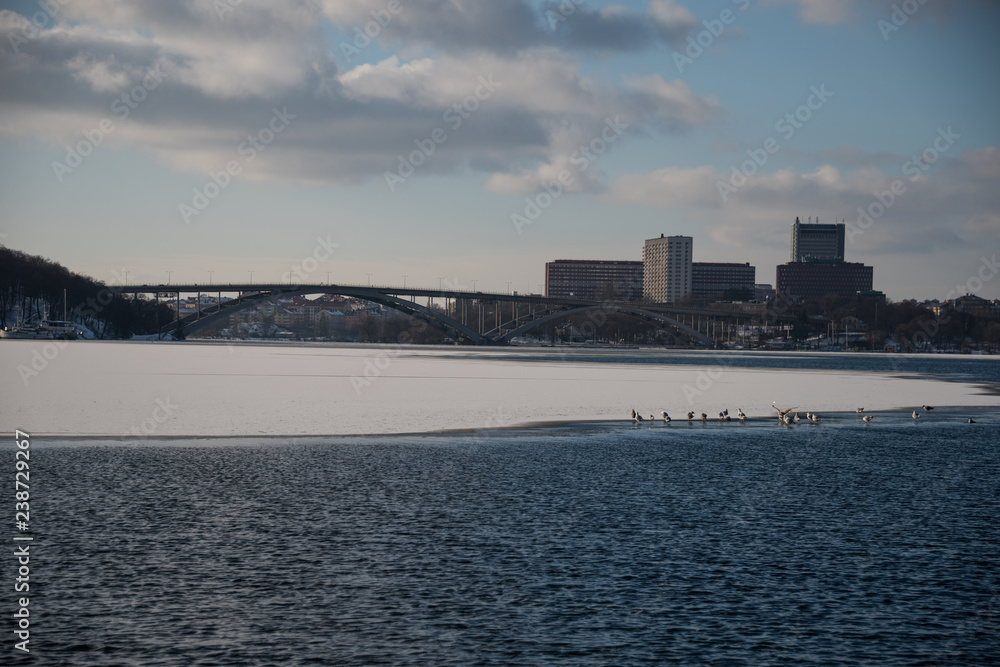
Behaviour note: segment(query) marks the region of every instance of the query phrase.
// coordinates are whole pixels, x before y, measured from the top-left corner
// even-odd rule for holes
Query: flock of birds
[[[778,424],[789,425],[801,423],[802,419],[797,411],[798,406],[783,410],[779,408],[773,401],[772,406],[777,412]],[[862,421],[867,424],[874,420],[874,415],[864,413],[865,407],[857,407],[856,414],[863,414]],[[718,421],[722,423],[732,421],[728,408],[718,413]],[[806,411],[806,420],[815,425],[821,421],[820,416]],[[632,420],[638,424],[647,420],[633,408],[631,414]],[[746,422],[748,418],[741,408],[737,408],[737,420],[742,424]],[[662,422],[669,423],[673,420],[666,411],[661,411]],[[686,415],[686,421],[691,422],[697,419],[695,412],[689,411]],[[921,413],[914,409],[911,416],[915,421],[921,419]],[[700,422],[707,422],[709,418],[707,413],[700,412]],[[921,409],[925,412],[933,411],[934,407],[924,404]],[[657,421],[654,415],[650,414],[648,421]],[[967,423],[976,423],[974,419],[969,418]]]

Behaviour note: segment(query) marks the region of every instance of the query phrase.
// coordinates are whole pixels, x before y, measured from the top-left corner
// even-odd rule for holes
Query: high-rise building
[[[844,223],[828,224],[811,223],[803,225],[798,217],[792,225],[791,256],[791,262],[801,262],[815,260],[829,260],[844,261],[845,241],[845,227]]]
[[[546,264],[545,297],[576,298],[591,300],[613,299],[618,300],[638,300],[642,295],[643,262],[637,261],[586,260],[555,260]]]
[[[856,298],[858,293],[872,290],[873,282],[873,267],[858,263],[850,263],[833,260],[826,261],[792,262],[777,266],[777,293],[791,299],[817,299],[831,293],[846,301]]]
[[[696,297],[721,299],[733,301],[750,300],[754,298],[755,286],[755,268],[748,263],[693,262],[692,267],[692,296]]]
[[[692,291],[692,256],[693,238],[686,236],[674,236],[666,237],[662,235],[658,238],[646,240],[643,251],[643,297],[657,303],[671,303],[690,295]]]

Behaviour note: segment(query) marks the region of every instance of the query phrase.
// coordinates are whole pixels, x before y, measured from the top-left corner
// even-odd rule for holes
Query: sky
[[[557,259],[641,259],[644,239],[677,233],[694,237],[694,261],[751,262],[759,283],[775,283],[775,265],[788,261],[793,220],[847,223],[846,260],[874,265],[874,286],[893,299],[942,299],[968,292],[1000,299],[1000,121],[1000,48],[995,37],[1000,5],[996,0],[743,0],[689,1],[509,0],[184,0],[0,2],[0,242],[109,282],[209,282],[337,282],[540,292],[545,262]]]

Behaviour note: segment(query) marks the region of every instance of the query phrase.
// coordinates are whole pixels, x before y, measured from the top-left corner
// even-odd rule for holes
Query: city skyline
[[[1000,299],[994,256],[1000,241],[1000,139],[993,113],[1000,95],[991,82],[999,50],[989,33],[1000,13],[990,2],[906,3],[872,0],[824,4],[803,0],[695,2],[568,2],[561,5],[515,0],[481,3],[344,2],[269,4],[226,0],[174,7],[155,3],[13,2],[0,12],[3,208],[0,242],[110,283],[124,269],[134,282],[207,282],[280,281],[297,267],[316,265],[308,280],[434,286],[442,279],[467,288],[537,292],[547,262],[560,258],[638,260],[644,238],[691,235],[701,261],[753,263],[760,283],[775,283],[774,268],[788,260],[788,226],[796,218],[847,223],[845,251],[851,261],[875,266],[875,287],[894,299],[942,299],[958,290]]]

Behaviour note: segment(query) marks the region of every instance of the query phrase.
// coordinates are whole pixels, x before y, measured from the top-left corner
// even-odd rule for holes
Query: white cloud
[[[706,166],[691,168],[667,168],[648,173],[628,174],[617,178],[603,198],[615,204],[686,209],[705,222],[713,238],[721,244],[762,246],[772,243],[776,223],[793,220],[797,216],[820,215],[827,221],[844,219],[865,231],[852,242],[859,251],[893,253],[906,252],[927,253],[962,243],[992,246],[1000,242],[1000,190],[995,186],[1000,180],[1000,150],[993,146],[969,151],[952,159],[942,159],[936,169],[915,179],[868,167],[844,172],[828,164],[803,174],[786,168],[764,175],[751,176],[736,193],[728,193],[725,203],[720,195],[719,184],[728,182],[730,175]],[[872,224],[860,217],[859,209],[872,211]],[[888,195],[894,182],[904,187],[899,195]],[[892,201],[880,214],[879,197],[885,202]]]

